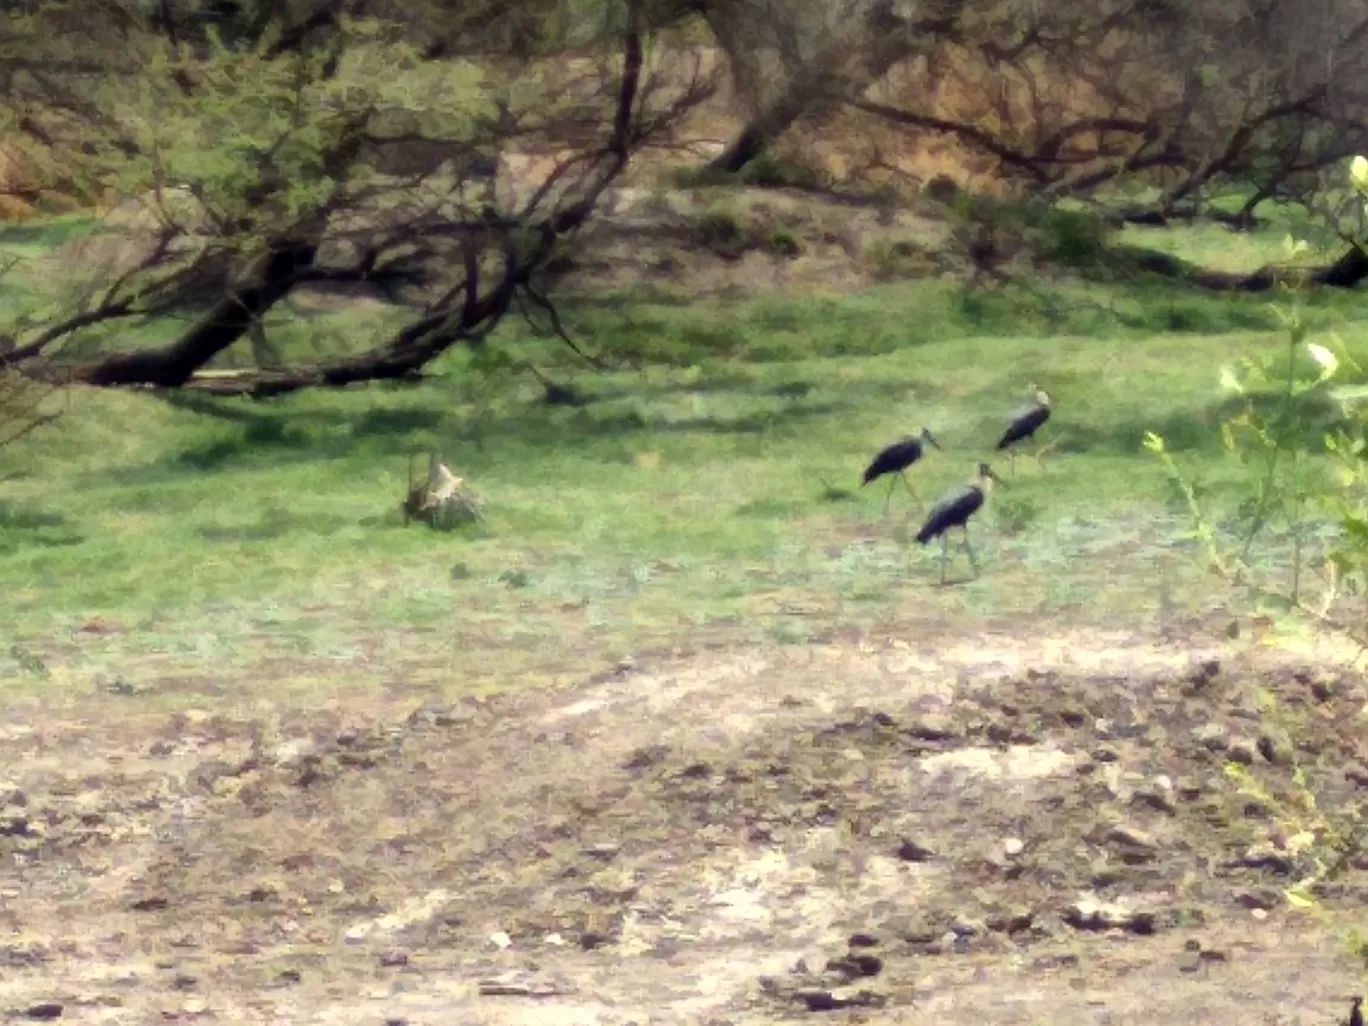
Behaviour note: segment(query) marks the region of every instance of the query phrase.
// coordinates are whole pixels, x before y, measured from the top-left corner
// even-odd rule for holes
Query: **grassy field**
[[[582,394],[582,406],[546,406],[533,376],[466,353],[452,354],[421,386],[376,386],[257,402],[80,390],[63,421],[0,453],[0,577],[6,585],[0,676],[13,694],[59,694],[119,678],[199,701],[248,679],[268,681],[272,691],[376,683],[467,688],[555,680],[642,650],[711,641],[803,642],[853,628],[911,637],[919,620],[1093,617],[1131,622],[1203,608],[1217,593],[1203,583],[1181,498],[1140,442],[1146,430],[1160,432],[1218,510],[1230,515],[1247,492],[1247,471],[1222,453],[1216,426],[1232,406],[1217,384],[1221,364],[1284,349],[1267,296],[1201,296],[1161,282],[1053,283],[976,292],[946,281],[911,281],[849,295],[766,296],[724,305],[666,306],[628,297],[566,306],[574,332],[619,369],[599,373],[510,320],[496,343]],[[858,488],[862,466],[880,446],[927,424],[944,444],[910,475],[924,500],[967,478],[1033,380],[1052,392],[1058,408],[1041,439],[1055,444],[1042,468],[1025,458],[976,529],[983,577],[953,588],[936,588],[938,549],[911,542],[919,520],[900,489],[885,520],[882,487]],[[435,448],[489,500],[485,522],[447,535],[399,523],[409,453]],[[1221,229],[1131,230],[1126,238],[1215,266],[1252,266],[1280,256],[1281,228],[1238,239]],[[287,346],[315,348],[360,329],[351,315],[329,314],[274,326]],[[1321,329],[1358,318],[1351,295],[1308,299],[1308,317]],[[44,236],[27,231],[9,242],[40,251]],[[1307,449],[1318,448],[1317,425],[1308,424]]]
[[[1223,365],[1288,353],[1271,296],[1216,296],[1123,273],[1119,262],[982,289],[931,278],[857,289],[762,292],[756,274],[749,299],[678,304],[631,294],[562,301],[570,331],[614,369],[600,372],[511,318],[488,351],[451,353],[424,381],[240,402],[129,391],[73,390],[65,417],[0,453],[0,733],[12,766],[0,785],[0,852],[18,883],[3,893],[13,931],[0,1005],[28,1018],[164,1020],[505,1023],[520,1014],[587,1022],[726,1020],[768,1026],[814,1005],[788,987],[872,994],[883,1022],[1074,1024],[1144,1015],[1191,1026],[1270,1007],[1287,1023],[1331,1022],[1363,959],[1339,957],[1368,897],[1358,859],[1316,893],[1328,916],[1313,923],[1283,897],[1359,820],[1362,682],[1323,635],[1288,639],[1248,616],[1256,605],[1204,570],[1183,497],[1142,439],[1159,432],[1227,538],[1245,524],[1256,471],[1224,452],[1218,426],[1246,401],[1221,389]],[[924,501],[965,479],[986,455],[1009,480],[973,527],[983,575],[938,587],[938,549],[912,542],[923,510],[858,480],[877,448],[926,424],[944,444],[910,474]],[[446,534],[401,521],[410,455],[437,449],[488,501],[484,521]],[[270,334],[296,357],[356,347],[394,315],[374,302],[328,311],[316,296],[270,323]],[[1233,271],[1281,256],[1281,227],[1223,243],[1211,230],[1126,231],[1124,241]],[[1022,457],[1014,477],[990,447],[1033,381],[1055,397],[1043,466]],[[1355,341],[1365,320],[1353,294],[1305,297],[1314,339]],[[841,952],[857,930],[875,943],[877,978],[796,972]],[[1306,403],[1299,422],[1305,474],[1326,474],[1323,435],[1334,413]],[[510,974],[553,985],[531,1010],[480,986]],[[1254,552],[1264,569],[1286,568],[1287,530],[1277,526]],[[78,223],[29,230],[22,243],[39,260]],[[14,313],[43,285],[27,270],[0,297]],[[581,398],[552,406],[531,367]],[[176,329],[167,324],[98,344],[141,342]],[[743,278],[741,261],[708,270]]]

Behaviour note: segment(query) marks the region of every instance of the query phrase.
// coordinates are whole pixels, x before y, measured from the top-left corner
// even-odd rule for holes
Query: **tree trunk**
[[[795,89],[788,92],[778,101],[752,119],[726,150],[707,165],[707,171],[718,173],[736,173],[757,157],[808,111],[812,100],[809,89]]]
[[[144,384],[165,388],[179,387],[189,381],[194,373],[248,332],[259,318],[291,290],[297,273],[312,266],[317,250],[316,243],[293,240],[277,240],[263,259],[255,283],[230,290],[215,303],[184,336],[171,345],[155,350],[113,354],[89,365],[75,369],[70,376],[72,380],[98,386]]]
[[[1368,255],[1360,247],[1352,247],[1332,264],[1317,268],[1293,268],[1269,266],[1244,274],[1204,269],[1167,254],[1124,247],[1120,250],[1131,260],[1137,269],[1188,283],[1210,291],[1258,293],[1272,290],[1281,282],[1294,282],[1305,285],[1349,289],[1357,287],[1368,275]]]

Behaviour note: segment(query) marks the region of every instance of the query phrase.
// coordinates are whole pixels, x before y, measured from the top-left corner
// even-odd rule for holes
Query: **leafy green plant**
[[[722,207],[713,207],[700,215],[696,227],[701,244],[718,256],[730,260],[739,259],[752,244],[748,228],[737,215]]]
[[[1368,648],[1368,619],[1361,608],[1346,610],[1343,597],[1364,595],[1368,574],[1368,373],[1341,339],[1332,337],[1330,346],[1310,341],[1294,287],[1290,304],[1273,307],[1282,321],[1287,346],[1275,360],[1246,360],[1220,370],[1221,387],[1236,398],[1233,412],[1220,426],[1223,449],[1248,470],[1247,493],[1234,532],[1220,533],[1212,515],[1158,433],[1147,433],[1143,445],[1160,460],[1186,501],[1194,533],[1211,568],[1234,583],[1252,584],[1259,595],[1281,597],[1287,610],[1304,613]],[[1320,775],[1291,740],[1302,726],[1267,693],[1257,709],[1262,723],[1289,739],[1283,754],[1291,772],[1287,787],[1275,794],[1247,767],[1231,763],[1226,773],[1238,789],[1269,809],[1286,840],[1283,849],[1294,866],[1295,881],[1283,891],[1289,906],[1315,916],[1323,912],[1317,894],[1365,847],[1365,821],[1355,802],[1322,804]],[[1256,544],[1279,524],[1289,530],[1293,544],[1291,573],[1281,581],[1256,574],[1252,557]],[[1306,543],[1306,527],[1331,528],[1336,538],[1324,550],[1325,586],[1318,601],[1310,601],[1304,591],[1303,573],[1308,565]],[[1350,164],[1349,183],[1362,205],[1368,210],[1368,158],[1359,156]],[[1307,472],[1312,455],[1331,456],[1332,474]],[[1288,238],[1288,256],[1295,257],[1307,243]],[[1345,938],[1351,950],[1365,947],[1361,934]]]
[[[1234,400],[1232,413],[1221,422],[1220,433],[1223,450],[1246,470],[1246,496],[1229,531],[1220,532],[1214,515],[1198,498],[1198,486],[1184,475],[1162,437],[1153,431],[1145,434],[1144,447],[1159,458],[1186,502],[1193,532],[1212,568],[1235,584],[1250,585],[1265,593],[1280,592],[1294,604],[1302,602],[1308,521],[1330,496],[1324,478],[1309,463],[1307,428],[1331,403],[1331,387],[1341,362],[1329,348],[1306,340],[1307,329],[1294,295],[1291,306],[1272,306],[1283,325],[1286,347],[1273,359],[1245,359],[1220,369],[1220,389]],[[1282,528],[1293,540],[1290,580],[1279,586],[1254,560],[1256,544],[1274,528]],[[1315,440],[1323,451],[1329,443],[1325,435]]]
[[[765,249],[773,255],[788,259],[792,259],[801,255],[803,248],[801,242],[795,233],[786,229],[774,229],[765,240]]]

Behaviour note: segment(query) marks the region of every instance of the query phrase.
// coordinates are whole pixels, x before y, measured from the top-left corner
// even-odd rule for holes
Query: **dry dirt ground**
[[[83,1023],[758,1024],[805,1018],[887,1023],[1336,1023],[1363,974],[1338,935],[1287,909],[1280,892],[1300,871],[1298,854],[1264,804],[1237,792],[1222,768],[1232,758],[1278,790],[1294,762],[1325,768],[1323,801],[1341,809],[1368,780],[1357,723],[1368,692],[1356,674],[1304,668],[1310,654],[1253,646],[1215,633],[1162,641],[1033,625],[961,637],[926,624],[896,638],[643,660],[565,689],[446,703],[378,697],[364,718],[354,708],[241,717],[209,709],[119,720],[117,698],[59,721],[13,715],[2,728],[7,757],[0,788],[0,1014]],[[1328,909],[1363,908],[1368,860],[1325,889]],[[1278,720],[1258,712],[1272,693],[1282,702]]]

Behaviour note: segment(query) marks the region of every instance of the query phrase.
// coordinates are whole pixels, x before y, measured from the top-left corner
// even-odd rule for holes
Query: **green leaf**
[[[1359,154],[1353,158],[1350,165],[1350,179],[1355,188],[1362,192],[1368,193],[1368,159]]]
[[[1314,343],[1307,343],[1306,347],[1308,352],[1321,369],[1321,381],[1326,380],[1337,372],[1339,364],[1338,360],[1334,353],[1324,346]]]
[[[1288,889],[1283,893],[1290,906],[1300,911],[1306,911],[1316,908],[1318,904],[1301,886],[1295,888]]]
[[[1362,544],[1368,543],[1368,522],[1363,516],[1356,514],[1345,514],[1340,521],[1342,528],[1352,541]]]
[[[1333,399],[1345,407],[1352,407],[1368,401],[1368,385],[1343,385],[1331,389],[1330,394]]]

